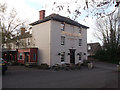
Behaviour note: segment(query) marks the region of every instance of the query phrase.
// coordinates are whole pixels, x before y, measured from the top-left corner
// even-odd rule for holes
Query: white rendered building
[[[55,64],[60,64],[63,62],[68,63],[72,63],[77,64],[78,62],[82,62],[83,60],[87,60],[87,31],[88,27],[80,24],[79,23],[72,20],[66,17],[61,16],[57,14],[52,14],[49,16],[45,17],[45,11],[43,10],[41,11],[40,12],[40,20],[37,21],[30,24],[31,26],[32,24],[32,37],[34,41],[35,45],[38,49],[38,64],[45,63],[46,63],[51,66]]]

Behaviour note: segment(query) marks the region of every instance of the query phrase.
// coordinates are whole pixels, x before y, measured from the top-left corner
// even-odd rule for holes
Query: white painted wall
[[[61,22],[55,21],[51,21],[51,46],[50,44],[51,48],[51,54],[50,52],[51,56],[51,65],[58,64],[56,63],[61,64],[61,59],[59,55],[58,54],[58,53],[63,52],[65,52],[65,61],[66,63],[70,63],[70,55],[68,55],[69,51],[70,48],[74,47],[76,49],[75,54],[75,63],[78,63],[79,62],[79,58],[77,54],[77,53],[82,52],[82,54],[86,53],[86,54],[86,55],[82,55],[82,60],[87,59],[87,56],[86,58],[87,53],[87,30],[84,30],[82,29],[81,37],[75,37],[67,36],[63,34],[62,33],[61,28],[60,24],[61,26]],[[79,34],[79,27],[73,26],[74,25],[65,24],[65,32],[71,32],[69,33]],[[61,36],[65,36],[65,44],[63,47],[61,44]],[[82,46],[79,46],[79,39],[82,39]],[[70,38],[73,38],[77,40],[70,40]]]
[[[51,21],[49,21],[33,26],[33,29],[32,34],[34,42],[36,47],[38,47],[38,64],[44,63],[48,63],[46,64],[50,65],[50,29]]]
[[[82,29],[82,50],[83,54],[82,52],[83,56],[82,54],[83,58],[81,59],[86,60],[87,60],[87,30],[86,29]],[[84,55],[85,52],[86,55]]]
[[[51,66],[55,64],[61,64],[61,58],[59,54],[58,56],[58,53],[63,52],[65,52],[65,61],[66,63],[70,63],[70,55],[67,54],[71,52],[68,50],[72,48],[76,49],[75,54],[75,63],[78,63],[79,61],[79,55],[78,57],[77,53],[82,52],[82,56],[82,60],[87,59],[87,30],[82,29],[81,35],[79,32],[80,27],[79,29],[79,27],[68,24],[65,24],[65,32],[76,34],[78,35],[78,34],[82,36],[78,37],[75,37],[67,35],[64,34],[61,30],[61,22],[56,21],[52,20],[46,22],[33,26],[32,34],[33,36],[33,40],[35,44],[36,47],[38,47],[38,64],[45,63],[46,63]],[[65,36],[65,45],[61,45],[61,36]],[[82,39],[82,46],[79,46],[79,39]],[[76,40],[71,40],[71,38],[74,39]],[[83,54],[86,53],[86,56],[84,55]]]

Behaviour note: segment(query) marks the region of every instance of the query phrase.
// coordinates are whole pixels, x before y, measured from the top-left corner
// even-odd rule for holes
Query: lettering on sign
[[[66,38],[69,40],[78,40],[75,38]]]
[[[81,37],[81,34],[73,33],[63,31],[62,34],[67,35],[65,36],[76,37]]]

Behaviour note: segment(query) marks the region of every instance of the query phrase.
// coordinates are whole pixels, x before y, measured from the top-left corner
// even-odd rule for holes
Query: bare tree
[[[53,5],[54,7],[51,9],[57,13],[59,13],[63,11],[68,15],[68,17],[74,20],[78,21],[79,17],[82,16],[88,17],[91,16],[94,18],[96,17],[97,18],[104,17],[112,12],[114,12],[115,8],[116,10],[115,5],[116,7],[120,4],[117,2],[117,4],[115,0],[71,0],[68,2],[63,2],[65,3],[61,2],[62,3],[58,2],[54,2]],[[74,8],[73,6],[74,4]],[[86,13],[83,13],[84,12]]]
[[[18,18],[16,10],[14,8],[10,10],[9,11],[6,3],[2,4],[0,2],[0,29],[1,31],[0,32],[2,32],[2,43],[6,43],[7,47],[9,47],[9,44],[10,40],[14,38],[14,36],[15,38],[17,34],[19,29],[26,21],[21,20]]]
[[[103,45],[106,50],[117,50],[119,45],[119,43],[120,37],[119,39],[120,36],[118,26],[118,20],[117,15],[116,15],[112,13],[111,15],[110,13],[110,15],[103,18],[100,18],[100,19],[96,21],[96,25],[97,29],[96,27],[96,32],[94,33],[97,38],[103,42]]]

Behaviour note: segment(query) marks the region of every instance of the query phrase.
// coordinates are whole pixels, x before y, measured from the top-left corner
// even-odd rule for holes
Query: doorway
[[[28,52],[23,53],[25,54],[25,63],[29,62],[29,52]]]
[[[69,49],[70,51],[70,63],[75,64],[75,50],[77,49]]]

